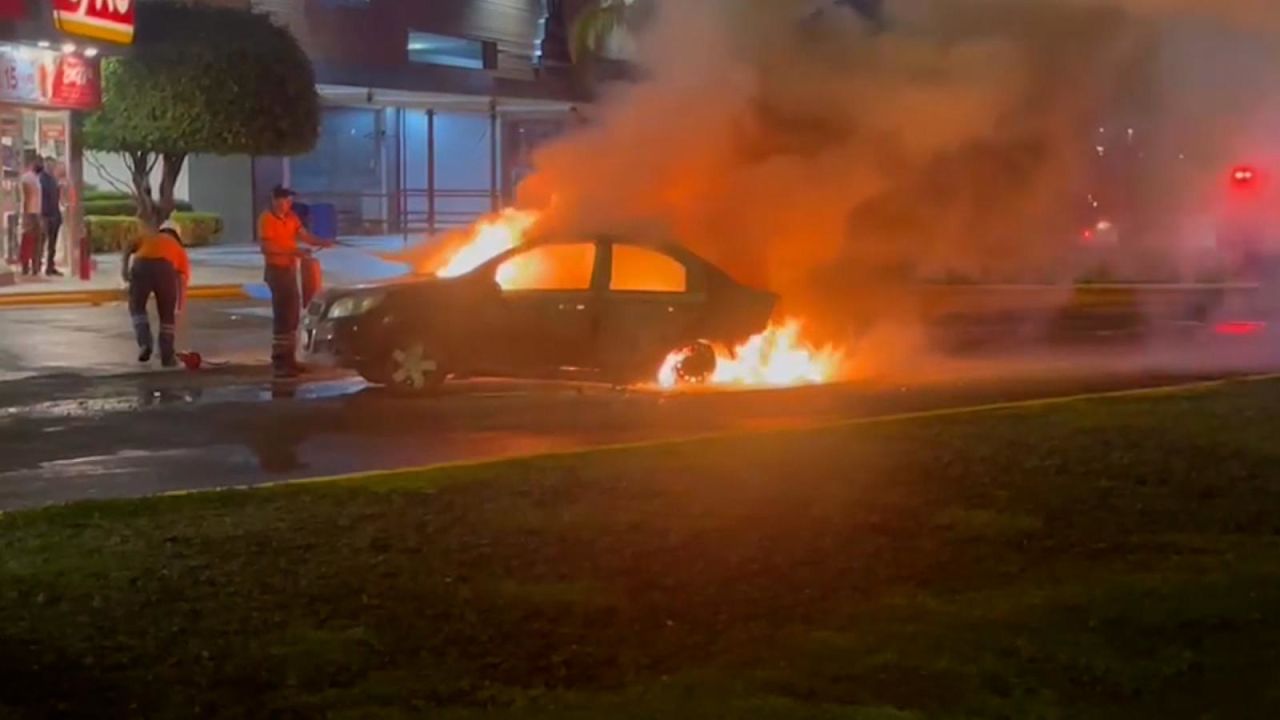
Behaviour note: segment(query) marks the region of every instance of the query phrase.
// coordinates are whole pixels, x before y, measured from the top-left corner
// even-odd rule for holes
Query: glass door
[[[22,171],[24,148],[22,110],[0,104],[0,231],[3,235],[6,264],[15,265],[19,262],[19,247],[21,220],[19,212],[20,192],[19,182]]]

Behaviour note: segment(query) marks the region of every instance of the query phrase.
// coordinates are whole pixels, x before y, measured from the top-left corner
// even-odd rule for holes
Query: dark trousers
[[[179,293],[180,279],[172,263],[163,259],[145,258],[133,260],[130,272],[129,309],[132,318],[139,347],[145,349],[152,348],[152,335],[147,310],[147,302],[152,295],[156,297],[157,312],[160,320],[159,345],[162,360],[172,360],[175,355],[176,312]]]
[[[292,366],[296,362],[295,355],[298,340],[297,336],[301,312],[301,299],[299,287],[297,266],[293,264],[286,266],[268,264],[265,269],[264,279],[271,292],[273,317],[272,362],[276,367]]]
[[[46,271],[54,270],[57,250],[57,243],[58,237],[63,221],[61,214],[45,215],[43,221],[44,227],[44,241],[46,245]]]

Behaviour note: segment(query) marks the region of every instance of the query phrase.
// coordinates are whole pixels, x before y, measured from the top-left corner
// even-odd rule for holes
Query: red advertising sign
[[[25,19],[26,15],[26,0],[0,0],[0,21],[19,21]]]
[[[81,110],[96,110],[101,104],[101,88],[100,65],[97,59],[88,59],[78,55],[59,53],[55,51],[18,46],[0,47],[0,102],[45,107]]]
[[[55,26],[64,33],[120,44],[131,44],[134,36],[136,9],[135,0],[53,0]]]
[[[53,106],[65,108],[89,110],[97,108],[101,102],[101,85],[98,61],[71,54],[61,54],[54,65],[51,85],[47,102]]]
[[[40,143],[41,147],[53,145],[66,141],[66,125],[60,121],[42,121],[39,126]]]

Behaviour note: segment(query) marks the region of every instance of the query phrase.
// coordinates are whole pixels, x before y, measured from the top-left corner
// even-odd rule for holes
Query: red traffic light
[[[1231,177],[1233,182],[1237,184],[1250,184],[1256,179],[1257,173],[1254,168],[1247,166],[1240,166],[1233,169]]]

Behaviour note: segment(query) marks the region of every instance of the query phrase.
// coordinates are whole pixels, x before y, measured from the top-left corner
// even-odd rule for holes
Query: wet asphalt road
[[[78,500],[128,497],[175,491],[254,485],[299,478],[542,453],[619,443],[671,439],[718,432],[795,427],[850,418],[1168,384],[1267,370],[1278,365],[1253,354],[1225,364],[1223,348],[1065,352],[1058,350],[1019,353],[981,360],[918,363],[909,379],[882,377],[844,385],[755,392],[701,392],[675,395],[581,384],[475,380],[450,385],[441,397],[407,400],[338,373],[321,374],[301,383],[272,384],[264,364],[269,330],[265,307],[243,303],[209,303],[192,306],[183,344],[232,365],[198,373],[137,370],[128,321],[121,306],[0,312],[0,472],[0,511]]]
[[[331,378],[299,385],[277,386],[248,370],[205,376],[147,376],[96,380],[88,392],[51,392],[47,401],[0,408],[0,509],[14,509],[82,499],[138,496],[172,491],[253,485],[298,478],[559,451],[608,444],[677,438],[714,432],[796,427],[835,420],[1002,401],[1151,386],[1215,377],[1218,373],[1175,375],[1123,372],[1070,375],[1052,373],[995,379],[952,380],[904,385],[872,383],[773,391],[671,395],[579,385],[473,381],[452,386],[444,396],[428,399],[403,399],[349,378]],[[27,381],[55,386],[65,380]]]
[[[0,310],[0,382],[35,376],[97,377],[138,371],[136,346],[131,322],[126,305],[115,303],[94,307],[55,307]],[[227,302],[193,302],[179,321],[179,349],[195,349],[215,360],[245,364],[265,362],[269,354],[270,331],[269,310],[264,304],[245,301]],[[153,332],[159,323],[152,312]]]

